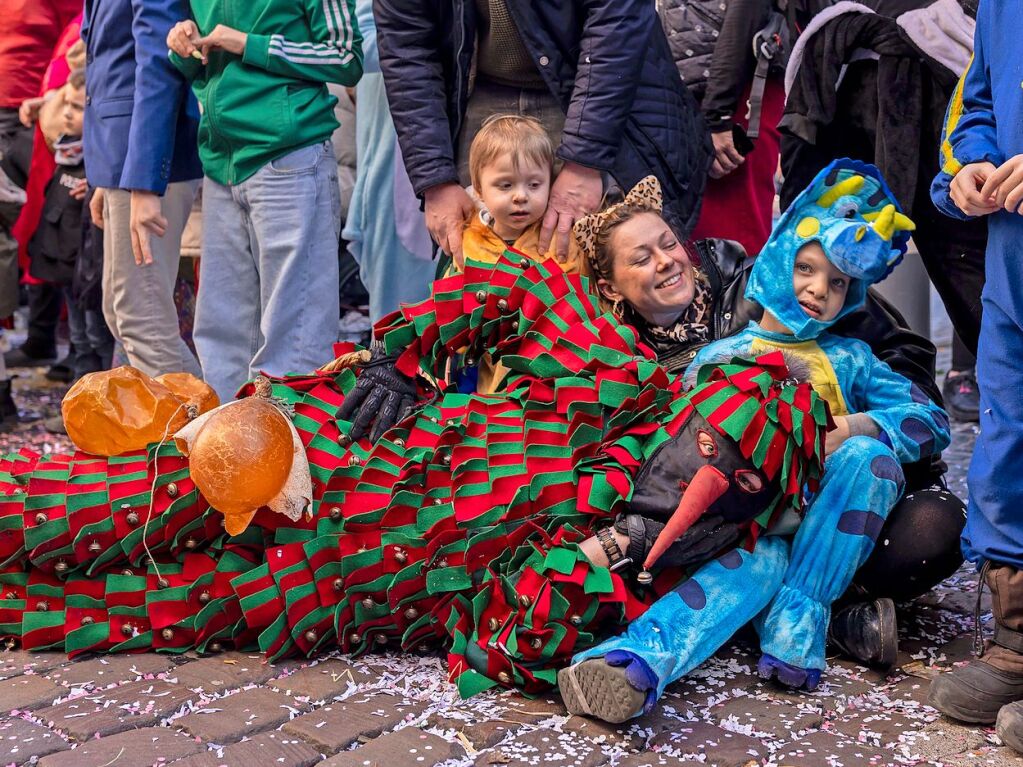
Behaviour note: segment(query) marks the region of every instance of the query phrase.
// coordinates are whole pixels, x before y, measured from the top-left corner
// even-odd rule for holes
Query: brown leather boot
[[[991,591],[995,629],[994,636],[979,659],[936,678],[932,682],[929,695],[931,705],[951,717],[965,722],[989,724],[995,722],[1000,709],[1007,704],[1023,699],[1023,571],[1007,565],[988,563],[982,575]]]

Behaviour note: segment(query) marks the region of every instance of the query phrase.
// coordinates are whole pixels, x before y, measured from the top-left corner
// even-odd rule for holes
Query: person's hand
[[[989,214],[998,210],[1000,206],[995,203],[991,195],[981,193],[988,179],[996,170],[995,166],[989,161],[966,164],[955,174],[950,184],[950,197],[955,205],[965,214],[971,216],[977,216]]]
[[[347,395],[336,415],[338,420],[352,420],[353,424],[347,436],[352,442],[360,439],[367,433],[372,423],[371,441],[376,441],[389,429],[415,410],[416,382],[396,369],[397,355],[386,355],[380,342],[373,342],[371,360],[363,365],[355,386]]]
[[[542,255],[546,254],[555,233],[558,235],[555,257],[563,264],[567,259],[570,240],[572,236],[572,228],[577,220],[599,209],[603,195],[603,183],[600,171],[570,162],[565,162],[552,187],[538,240],[538,252]]]
[[[199,51],[199,43],[201,36],[195,23],[190,19],[176,23],[171,29],[167,37],[167,44],[168,48],[182,58],[192,57],[195,52]],[[204,54],[202,63],[206,63]]]
[[[38,119],[39,113],[42,107],[47,100],[52,97],[55,91],[52,91],[43,96],[26,99],[20,105],[18,114],[20,122],[26,127],[32,127]]]
[[[97,188],[94,193],[89,205],[91,217],[94,225],[98,228],[102,230],[104,227],[103,208],[104,192],[102,188]]]
[[[980,196],[986,199],[992,198],[998,207],[1012,213],[1023,213],[1020,209],[1023,198],[1023,153],[1010,158],[988,175],[980,191]]]
[[[714,150],[714,157],[708,174],[713,178],[720,178],[732,172],[745,162],[745,158],[736,148],[731,127],[727,130],[711,134]]]
[[[88,183],[86,179],[78,179],[71,189],[69,193],[72,198],[79,201],[84,200],[87,192]]]
[[[130,204],[130,227],[133,253],[137,266],[153,264],[153,258],[150,243],[152,235],[163,237],[169,224],[162,214],[161,198],[155,192],[140,190],[132,190]]]
[[[844,442],[850,438],[851,432],[848,421],[847,416],[835,416],[833,419],[835,423],[835,429],[827,432],[825,438],[825,456],[830,455],[838,449]]]
[[[466,222],[476,210],[471,198],[459,184],[451,182],[430,187],[424,194],[424,208],[426,225],[433,239],[445,253],[449,255],[460,270],[465,266],[462,251],[462,235]]]
[[[201,52],[203,64],[208,63],[208,52],[215,50],[222,50],[240,56],[244,54],[248,34],[218,23],[208,35],[199,38],[196,44]]]

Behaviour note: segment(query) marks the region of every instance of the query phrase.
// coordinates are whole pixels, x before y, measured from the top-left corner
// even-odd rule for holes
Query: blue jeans
[[[114,339],[100,309],[82,309],[72,297],[70,287],[65,287],[64,291],[67,310],[69,337],[73,350],[72,359],[72,367],[73,377],[76,381],[84,375],[95,372],[110,369],[114,345]]]
[[[332,344],[337,340],[339,319],[338,248],[340,225],[340,196],[334,152],[329,141],[300,149],[273,160],[239,185],[224,186],[207,177],[204,183],[202,257],[193,338],[206,382],[214,388],[222,401],[229,401],[244,382],[263,371],[271,375],[311,371],[332,359]]]

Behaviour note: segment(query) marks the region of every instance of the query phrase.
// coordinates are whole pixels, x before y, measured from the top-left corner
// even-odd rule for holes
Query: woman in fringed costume
[[[85,454],[42,456],[26,451],[0,459],[0,634],[26,647],[80,653],[257,647],[272,658],[340,648],[354,654],[387,647],[448,650],[451,678],[465,696],[499,684],[532,692],[550,686],[570,657],[635,618],[695,567],[743,537],[748,546],[773,516],[800,505],[803,487],[819,476],[827,409],[806,384],[793,383],[780,355],[708,369],[688,395],[658,364],[630,327],[601,312],[583,279],[509,253],[495,265],[467,264],[465,272],[436,282],[432,297],[383,319],[375,332],[403,373],[418,376],[417,408],[373,441],[348,439],[353,423],[338,416],[346,394],[371,368],[272,379],[272,396],[291,416],[312,471],[312,504],[298,523],[261,509],[244,532],[228,537],[221,514],[204,500],[190,477],[188,461],[171,442],[107,459]],[[713,512],[674,546],[649,586],[625,577],[619,561],[594,566],[578,546],[642,496],[646,516],[664,521],[677,509],[699,467],[717,462],[729,471],[729,486],[702,500]],[[482,396],[434,389],[456,353],[491,354],[511,371],[501,394]],[[762,477],[757,494],[735,479],[744,471]],[[697,434],[716,434],[714,455],[700,451]]]

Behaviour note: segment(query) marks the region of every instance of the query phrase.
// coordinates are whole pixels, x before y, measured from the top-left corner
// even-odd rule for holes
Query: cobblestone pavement
[[[686,679],[669,687],[662,704],[650,715],[627,725],[610,726],[568,715],[557,695],[530,700],[514,694],[483,694],[464,702],[446,682],[442,658],[392,655],[353,660],[337,655],[267,665],[257,654],[100,656],[72,662],[59,653],[0,652],[0,731],[0,764],[38,764],[42,767],[111,767],[156,764],[189,767],[297,765],[415,767],[440,763],[450,767],[503,765],[571,765],[635,767],[680,764],[851,767],[859,765],[1023,765],[988,730],[966,729],[946,720],[925,704],[929,678],[969,658],[977,579],[965,568],[924,597],[899,609],[902,654],[895,672],[886,677],[835,657],[820,688],[811,695],[792,695],[755,677],[756,653],[748,637],[740,637]],[[16,382],[21,406],[48,415],[56,411],[62,393],[37,375]],[[950,488],[965,494],[965,470],[975,434],[973,427],[960,425],[948,454]],[[0,452],[20,448],[66,450],[66,440],[44,435],[37,422],[0,437]],[[990,604],[986,598],[982,610],[990,622]]]

